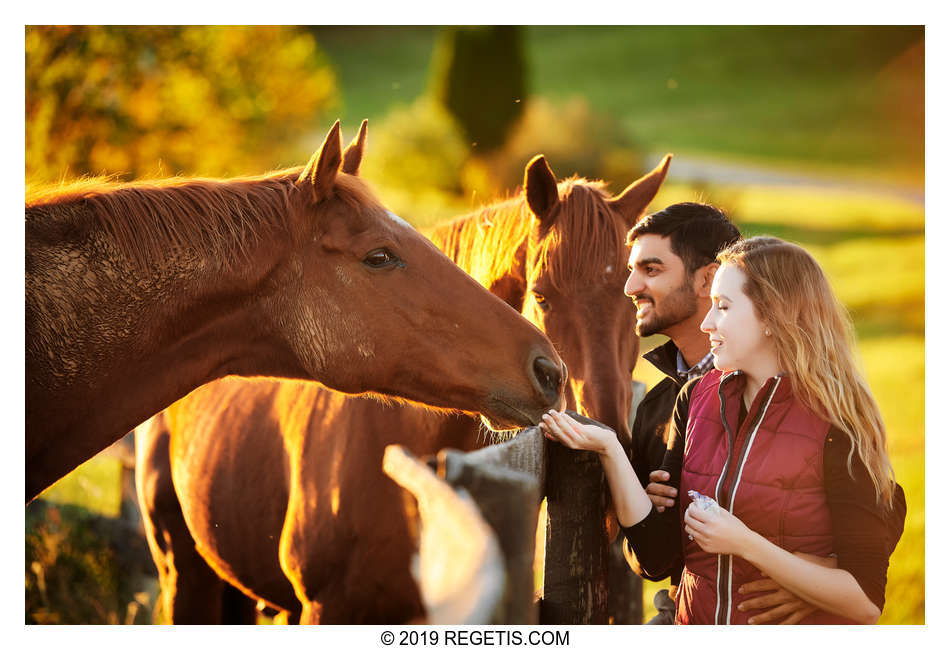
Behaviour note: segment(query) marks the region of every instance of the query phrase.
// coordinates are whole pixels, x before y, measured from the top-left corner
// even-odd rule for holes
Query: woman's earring
[[[765,335],[767,336],[771,336],[771,333],[769,329],[767,327],[765,330]]]

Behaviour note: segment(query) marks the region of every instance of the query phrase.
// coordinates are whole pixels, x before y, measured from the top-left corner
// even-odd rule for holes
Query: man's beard
[[[653,300],[651,313],[643,320],[637,319],[636,330],[638,336],[645,337],[658,333],[691,317],[695,314],[698,308],[696,299],[690,282],[687,281],[672,293],[665,297],[659,305]]]

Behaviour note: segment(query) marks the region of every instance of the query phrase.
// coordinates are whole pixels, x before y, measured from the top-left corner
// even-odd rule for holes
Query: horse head
[[[671,156],[667,155],[656,169],[629,185],[619,196],[611,197],[603,190],[603,184],[573,177],[558,184],[544,157],[539,154],[530,161],[525,169],[524,198],[534,220],[525,251],[525,289],[522,314],[545,332],[556,345],[569,370],[570,389],[566,395],[568,407],[611,426],[624,437],[629,437],[627,420],[632,396],[631,375],[639,353],[639,340],[635,333],[635,307],[623,291],[628,253],[624,237],[655,196],[666,175]]]
[[[377,393],[437,407],[482,413],[495,430],[536,424],[543,412],[562,403],[564,384],[563,363],[546,337],[505,303],[487,291],[407,223],[384,207],[357,173],[366,139],[366,121],[352,144],[342,152],[339,122],[332,127],[320,149],[302,170],[295,184],[297,211],[291,235],[293,241],[275,275],[275,294],[270,302],[273,326],[280,331],[305,374],[345,393]]]

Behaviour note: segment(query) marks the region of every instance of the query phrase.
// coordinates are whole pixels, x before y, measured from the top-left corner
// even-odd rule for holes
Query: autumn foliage
[[[257,172],[302,161],[313,144],[305,136],[322,128],[338,99],[336,75],[308,31],[290,27],[58,26],[26,28],[26,172],[29,182],[49,181],[83,175],[118,174],[137,178],[178,174],[225,175]]]

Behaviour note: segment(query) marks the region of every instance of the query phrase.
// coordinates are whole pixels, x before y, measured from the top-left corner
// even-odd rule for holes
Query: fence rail
[[[419,552],[418,579],[430,623],[593,624],[642,622],[641,582],[628,568],[616,541],[608,543],[606,481],[596,453],[574,451],[547,441],[538,427],[527,428],[509,441],[466,453],[450,449],[441,450],[435,457],[421,460],[397,444],[387,447],[383,470],[412,495],[415,505],[409,504],[410,519],[418,521]],[[536,602],[534,569],[536,553],[535,536],[542,497],[546,499],[546,532],[543,552],[544,568],[541,600]],[[631,426],[645,387],[636,381],[630,415]]]

